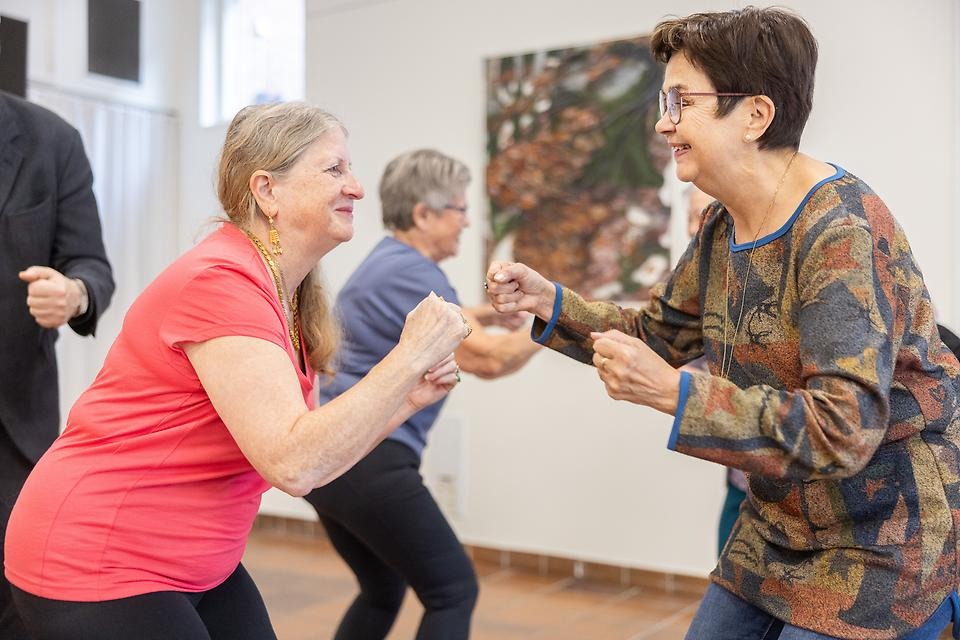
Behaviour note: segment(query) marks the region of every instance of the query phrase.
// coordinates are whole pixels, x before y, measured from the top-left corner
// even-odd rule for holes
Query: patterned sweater
[[[640,310],[622,309],[610,303],[588,302],[564,288],[550,323],[536,322],[535,339],[583,363],[593,357],[589,331],[615,329],[640,338],[675,367],[705,355],[710,373],[684,373],[669,448],[748,472],[748,499],[711,579],[779,619],[827,635],[856,640],[893,639],[921,625],[957,586],[960,509],[960,364],[939,339],[930,298],[903,231],[878,196],[860,180],[839,168],[834,176],[816,184],[782,228],[757,242],[750,266],[752,242],[735,245],[732,218],[719,202],[708,207],[702,226],[668,281],[654,290],[649,305]],[[727,379],[719,376],[726,342],[732,362]],[[739,331],[734,334],[744,295],[746,299]]]

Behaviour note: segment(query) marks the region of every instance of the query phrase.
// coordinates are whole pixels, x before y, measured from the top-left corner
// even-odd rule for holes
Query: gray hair
[[[387,229],[406,230],[413,226],[413,209],[420,201],[433,209],[441,209],[466,188],[470,181],[470,172],[466,165],[460,161],[432,149],[419,149],[401,155],[391,161],[385,169],[378,189],[382,205],[382,217],[384,225]]]

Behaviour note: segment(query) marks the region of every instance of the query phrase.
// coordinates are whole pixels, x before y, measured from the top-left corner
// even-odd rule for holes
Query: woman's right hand
[[[556,296],[555,285],[533,269],[522,263],[510,263],[494,262],[489,267],[485,282],[485,287],[492,304],[498,312],[507,313],[526,311],[533,313],[548,322],[553,314],[553,307]]]
[[[414,388],[407,394],[406,401],[410,415],[419,411],[435,403],[444,397],[460,380],[460,368],[452,352],[442,361],[431,367]]]
[[[400,336],[399,345],[408,349],[412,352],[424,371],[445,358],[455,350],[472,329],[462,315],[458,306],[447,302],[432,292],[407,314],[405,324]]]

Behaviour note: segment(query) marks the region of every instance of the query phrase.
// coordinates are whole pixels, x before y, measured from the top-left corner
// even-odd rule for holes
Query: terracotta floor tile
[[[472,640],[659,640],[682,637],[699,601],[699,595],[670,594],[643,586],[626,586],[577,580],[571,577],[530,574],[489,562],[475,561],[481,589],[472,627]],[[279,638],[283,640],[318,640],[331,638],[341,617],[356,594],[356,584],[348,568],[326,541],[307,539],[274,531],[254,531],[243,561],[261,590]],[[388,640],[408,640],[414,637],[422,614],[422,608],[413,593],[409,591]]]

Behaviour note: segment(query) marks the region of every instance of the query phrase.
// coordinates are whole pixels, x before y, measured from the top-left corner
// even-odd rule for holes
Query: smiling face
[[[425,229],[425,236],[429,243],[430,257],[437,262],[458,254],[461,233],[469,224],[465,194],[461,192],[447,200],[445,208],[437,210],[432,210],[427,214]]]
[[[345,134],[338,126],[324,134],[309,146],[286,174],[278,178],[273,188],[280,225],[300,230],[310,242],[327,250],[353,237],[353,214],[354,202],[364,196],[364,190],[352,172]]]
[[[680,122],[675,125],[665,113],[656,124],[656,131],[664,136],[671,148],[676,165],[676,175],[682,181],[696,183],[700,188],[708,191],[730,167],[735,166],[743,149],[743,136],[749,121],[749,99],[742,99],[730,114],[717,118],[716,113],[718,97],[714,96],[684,96],[682,100],[682,108]],[[676,87],[681,93],[710,93],[716,91],[713,84],[705,73],[694,67],[685,55],[678,53],[670,58],[666,66],[663,87],[664,92]]]

